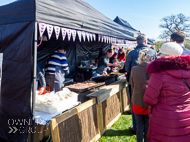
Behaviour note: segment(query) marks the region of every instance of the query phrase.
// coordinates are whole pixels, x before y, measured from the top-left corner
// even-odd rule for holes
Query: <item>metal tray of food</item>
[[[109,73],[112,75],[120,76],[124,74],[122,73]]]
[[[108,79],[113,78],[117,75],[114,74],[105,74],[100,76],[94,77],[93,76],[93,80],[99,80],[104,81]]]
[[[101,86],[105,84],[104,82],[98,83],[96,83],[90,82],[94,84],[90,85],[88,85],[88,84],[84,82],[85,83],[78,83],[66,86],[64,86],[70,89],[70,90],[77,93],[81,93],[87,91],[88,91]],[[85,85],[82,85],[83,84]]]

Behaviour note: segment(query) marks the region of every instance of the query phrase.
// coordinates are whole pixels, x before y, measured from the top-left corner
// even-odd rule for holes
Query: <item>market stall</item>
[[[111,45],[111,43],[123,43],[127,40],[135,40],[130,30],[127,30],[121,26],[115,23],[94,9],[83,0],[45,0],[20,0],[4,6],[0,6],[0,18],[2,19],[0,22],[0,51],[3,55],[2,66],[1,91],[0,130],[0,138],[9,141],[22,141],[23,137],[27,134],[31,122],[34,123],[36,114],[35,110],[36,90],[36,67],[38,62],[40,68],[44,68],[46,62],[53,52],[61,46],[66,46],[68,61],[71,72],[68,77],[71,78],[75,75],[79,63],[83,60],[96,57],[98,54],[97,49],[100,48],[108,49]],[[19,121],[26,121],[29,123],[16,123],[17,119]],[[15,123],[6,123],[10,120],[14,120]],[[9,133],[11,129],[16,131],[13,133]],[[31,134],[31,141],[34,141],[33,137]],[[32,116],[32,122],[29,121]],[[31,103],[31,95],[32,97],[32,106]],[[36,133],[32,133],[32,134],[37,135]],[[61,112],[65,110],[60,110]]]
[[[125,79],[123,80],[117,81],[107,86],[102,87],[100,90],[87,95],[92,99],[88,101],[64,113],[63,113],[56,117],[50,120],[51,124],[51,130],[52,134],[53,142],[78,141],[85,142],[92,142],[98,140],[105,131],[107,129],[113,125],[117,120],[122,113],[129,107],[129,103],[127,97],[126,87],[127,87],[126,81]]]

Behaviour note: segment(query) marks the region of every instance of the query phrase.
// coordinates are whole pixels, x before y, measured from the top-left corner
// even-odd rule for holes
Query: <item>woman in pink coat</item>
[[[149,122],[148,141],[151,142],[190,142],[190,91],[188,87],[190,84],[190,55],[181,56],[183,49],[176,43],[165,43],[161,48],[160,52],[158,53],[161,57],[150,63],[147,68],[147,72],[151,75],[149,80],[148,87],[145,93],[144,98],[145,103],[150,106],[149,113]]]

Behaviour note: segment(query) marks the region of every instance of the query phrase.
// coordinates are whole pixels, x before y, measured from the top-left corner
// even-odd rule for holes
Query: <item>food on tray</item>
[[[62,88],[64,89],[55,93],[53,92],[47,93],[43,95],[37,95],[36,98],[36,103],[43,104],[54,104],[69,98],[74,97],[79,94],[76,94],[78,93],[72,92],[67,88]]]
[[[118,76],[122,74],[120,73],[111,73],[109,74],[118,75]]]
[[[94,86],[98,85],[97,84],[91,81],[85,81],[87,82],[78,83],[66,86],[64,87],[68,88],[79,89],[84,89]]]
[[[74,103],[78,102],[78,94],[74,92],[72,92],[67,88],[62,88],[64,89],[55,93],[53,92],[47,93],[43,95],[36,95],[36,101],[35,110],[38,111],[49,113],[55,113],[59,111],[61,112],[64,107],[68,108],[67,107],[67,104],[72,105],[72,103]]]
[[[104,75],[100,75],[103,76],[111,76],[108,74],[102,74]]]

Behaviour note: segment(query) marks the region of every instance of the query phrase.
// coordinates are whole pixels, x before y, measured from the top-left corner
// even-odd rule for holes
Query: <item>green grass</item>
[[[129,126],[132,126],[132,119],[131,114],[130,116],[127,112],[123,113],[117,121],[117,122],[112,125],[113,126],[109,128],[97,142],[136,142],[136,135],[135,135],[129,130]]]

